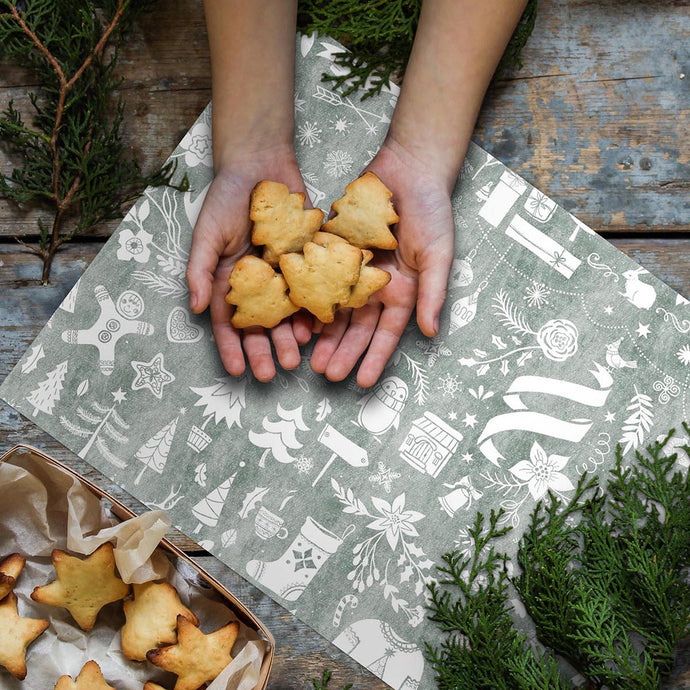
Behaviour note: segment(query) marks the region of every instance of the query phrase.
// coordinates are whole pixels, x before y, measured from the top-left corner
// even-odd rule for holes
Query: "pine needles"
[[[506,535],[510,528],[498,529],[500,513],[491,515],[487,528],[480,514],[470,532],[473,544],[470,554],[447,553],[439,570],[443,577],[431,590],[431,617],[448,636],[440,646],[427,645],[427,655],[434,668],[440,688],[569,688],[555,660],[561,656],[595,688],[655,690],[672,668],[674,648],[690,631],[690,587],[686,578],[690,560],[690,477],[674,468],[677,456],[663,452],[673,432],[661,442],[648,446],[633,466],[625,466],[620,448],[605,491],[595,478],[584,475],[567,505],[551,494],[548,502],[537,505],[519,547],[517,562],[521,571],[516,578],[508,578],[506,556],[495,551],[494,540]],[[526,635],[515,628],[509,612],[513,586],[535,625],[538,639],[550,651],[539,654],[528,642]]]
[[[0,140],[20,161],[9,177],[0,176],[0,195],[18,205],[32,204],[45,211],[38,221],[37,245],[18,240],[43,260],[42,283],[48,283],[53,258],[59,247],[76,233],[83,233],[100,222],[120,216],[122,207],[137,197],[145,185],[170,184],[175,167],[171,163],[152,175],[144,176],[136,161],[127,152],[120,133],[124,112],[123,101],[114,97],[120,81],[115,72],[119,48],[138,13],[148,8],[153,0],[71,0],[67,3],[48,0],[0,0],[0,56],[30,69],[37,79],[40,91],[27,94],[34,112],[32,124],[26,124],[20,112],[11,101],[0,117]]]
[[[356,0],[300,0],[298,25],[302,31],[308,34],[315,31],[332,36],[346,45],[350,51],[337,53],[335,57],[336,74],[327,73],[323,75],[323,80],[331,83],[333,89],[342,89],[343,95],[349,95],[360,89],[364,89],[363,100],[380,92],[385,87],[389,87],[392,79],[402,79],[412,46],[421,8],[421,0],[370,0],[363,2]],[[537,0],[529,0],[528,4],[499,65],[497,76],[512,67],[521,67],[520,54],[534,27],[536,16]]]

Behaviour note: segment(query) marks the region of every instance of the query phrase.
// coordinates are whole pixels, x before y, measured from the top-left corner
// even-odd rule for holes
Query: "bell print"
[[[438,498],[443,509],[451,518],[460,509],[464,507],[469,510],[473,500],[480,498],[483,494],[472,486],[469,476],[465,476],[458,482],[452,485],[444,484],[444,487],[454,490],[446,495]]]

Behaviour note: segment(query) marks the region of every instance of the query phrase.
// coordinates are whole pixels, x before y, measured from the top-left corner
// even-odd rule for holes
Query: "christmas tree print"
[[[264,467],[266,459],[271,453],[278,462],[286,464],[295,462],[296,458],[290,455],[287,449],[296,450],[302,448],[303,444],[296,439],[296,431],[310,431],[302,419],[302,405],[293,410],[285,410],[278,402],[277,409],[278,421],[271,421],[268,416],[264,417],[262,423],[264,433],[249,431],[249,440],[253,445],[265,449],[259,462],[259,467]]]
[[[204,431],[212,418],[216,424],[224,420],[229,430],[235,425],[242,429],[240,414],[246,406],[245,393],[246,380],[245,376],[237,378],[229,376],[215,379],[217,383],[209,387],[189,388],[200,398],[194,405],[204,407],[202,415],[205,419],[201,427],[193,425],[187,440],[187,445],[198,453],[205,449],[213,439]]]
[[[222,509],[236,475],[236,472],[227,479],[196,504],[192,509],[192,514],[200,521],[193,533],[198,534],[204,524],[210,527],[215,527],[218,523]]]
[[[149,468],[161,475],[166,464],[179,419],[178,415],[141,446],[134,456],[144,464],[144,465],[135,480],[135,485],[140,483],[146,469]]]
[[[39,411],[52,415],[52,411],[55,404],[59,400],[67,370],[68,365],[68,361],[64,361],[55,367],[52,371],[48,372],[46,379],[40,383],[38,387],[29,394],[26,399],[30,404],[34,406],[33,416],[37,415]]]
[[[78,437],[88,439],[85,445],[78,453],[79,457],[85,458],[94,444],[102,456],[116,467],[123,468],[128,465],[121,460],[112,452],[107,444],[107,438],[121,446],[130,440],[121,432],[129,430],[129,425],[116,413],[116,407],[126,400],[126,393],[119,389],[111,393],[113,397],[113,405],[108,408],[93,400],[88,409],[81,407],[76,407],[76,414],[83,422],[96,428],[87,429],[72,421],[62,414],[59,420],[61,425],[72,434]]]

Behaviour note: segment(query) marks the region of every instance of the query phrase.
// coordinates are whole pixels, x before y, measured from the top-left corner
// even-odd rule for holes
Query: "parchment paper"
[[[197,572],[184,562],[173,563],[163,551],[155,548],[171,524],[163,511],[152,511],[122,523],[111,515],[107,501],[101,501],[73,476],[29,453],[21,453],[0,464],[0,558],[16,550],[26,556],[27,562],[15,588],[20,617],[48,618],[52,624],[29,648],[27,654],[28,676],[22,683],[0,669],[0,687],[9,690],[50,690],[61,675],[68,674],[74,678],[89,659],[97,661],[107,681],[124,690],[140,690],[144,681],[154,680],[165,687],[172,687],[175,677],[146,662],[131,662],[123,656],[120,644],[120,630],[125,621],[121,603],[110,604],[102,610],[92,631],[83,632],[65,609],[38,604],[29,597],[34,587],[55,580],[55,572],[49,556],[55,548],[78,554],[89,554],[106,541],[113,541],[118,572],[125,582],[142,582],[154,579],[167,579],[177,590],[183,602],[193,610],[201,621],[201,629],[207,633],[237,618],[227,605],[209,597]],[[209,687],[213,690],[249,690],[256,687],[266,644],[256,632],[240,621],[240,633],[233,651],[234,660]]]

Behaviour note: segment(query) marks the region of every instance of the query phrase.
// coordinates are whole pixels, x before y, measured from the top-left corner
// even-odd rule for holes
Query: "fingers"
[[[428,337],[433,337],[438,334],[439,326],[439,316],[447,295],[447,285],[453,259],[453,234],[427,248],[420,262],[419,273],[419,285],[417,303],[417,319],[420,330]]]
[[[314,321],[320,325],[319,336],[314,346],[310,362],[311,367],[315,372],[323,374],[326,370],[329,360],[337,348],[349,323],[350,317],[350,310],[343,309],[336,311],[334,322],[327,324],[322,324],[317,320]]]
[[[242,335],[242,343],[251,369],[256,379],[263,382],[267,382],[273,379],[276,373],[275,365],[269,339],[264,328],[257,327],[243,328]]]
[[[271,330],[271,339],[275,348],[276,355],[281,366],[285,369],[293,369],[300,365],[301,359],[299,349],[299,345],[294,332],[294,325],[289,319],[282,322]]]
[[[349,325],[327,365],[325,373],[328,379],[332,381],[341,381],[350,373],[363,353],[368,347],[376,328],[381,312],[381,306],[378,302],[352,311]]]
[[[190,293],[190,309],[195,313],[202,313],[209,305],[212,298],[214,279],[214,274],[218,265],[219,258],[223,251],[222,240],[220,235],[207,229],[204,220],[203,210],[194,230],[193,239],[187,266],[186,275]]]
[[[374,385],[380,376],[398,344],[399,341],[412,313],[412,306],[405,305],[399,306],[386,306],[381,313],[377,326],[366,355],[358,371],[357,378],[358,385],[365,388]]]
[[[231,326],[230,320],[232,313],[232,307],[225,302],[228,269],[221,268],[213,283],[213,287],[210,304],[210,311],[215,342],[224,367],[232,376],[239,376],[245,371],[245,360],[239,332]]]
[[[292,316],[292,326],[295,339],[300,346],[305,345],[311,338],[314,318],[309,313],[304,310],[301,310]]]

